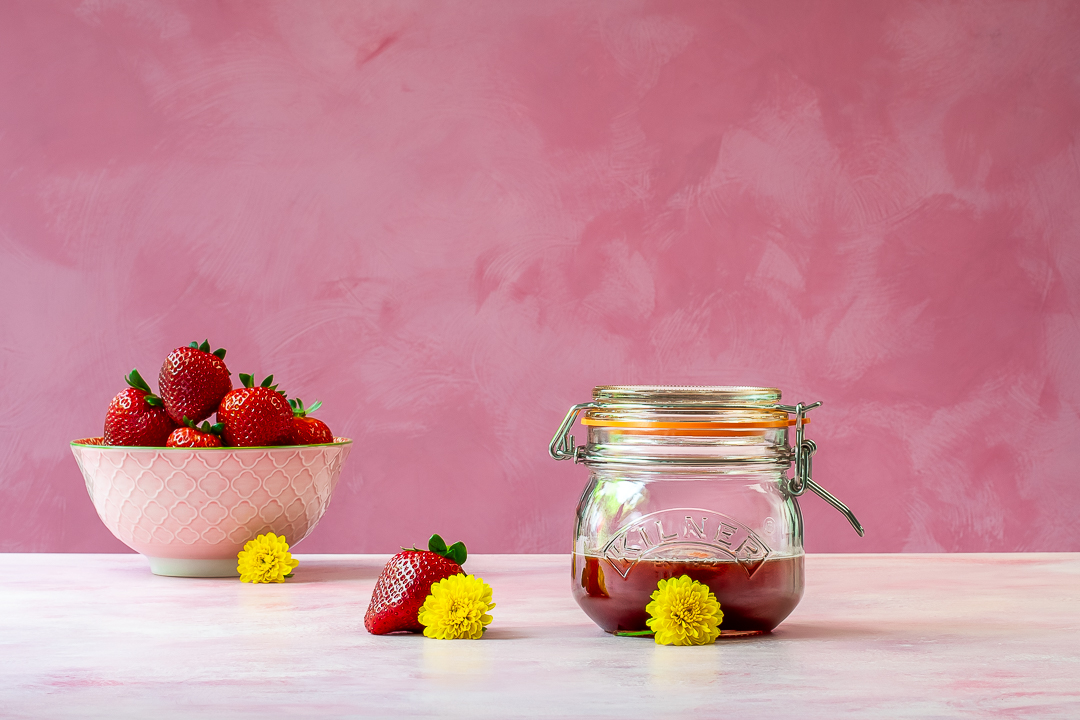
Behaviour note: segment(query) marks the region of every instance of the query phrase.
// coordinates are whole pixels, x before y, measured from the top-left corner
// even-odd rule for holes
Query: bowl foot
[[[239,577],[236,558],[224,559],[193,559],[159,558],[147,556],[152,573],[160,576],[183,577]]]

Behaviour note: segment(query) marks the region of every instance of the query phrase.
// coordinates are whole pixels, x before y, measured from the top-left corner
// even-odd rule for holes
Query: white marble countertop
[[[481,641],[436,641],[417,636],[371,636],[363,629],[363,613],[386,556],[302,555],[295,578],[282,585],[247,585],[235,580],[165,578],[151,575],[146,561],[138,555],[0,554],[0,716],[7,718],[177,717],[230,718],[413,716],[471,717],[694,718],[1080,718],[1080,553],[990,555],[816,555],[807,558],[807,592],[800,606],[773,634],[687,648],[657,646],[649,639],[606,636],[579,610],[569,594],[569,556],[471,556],[465,567],[494,586],[495,621]]]

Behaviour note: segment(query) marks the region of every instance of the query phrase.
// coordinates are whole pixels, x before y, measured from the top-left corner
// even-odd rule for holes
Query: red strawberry
[[[185,417],[184,426],[172,431],[168,438],[166,447],[222,447],[220,435],[223,427],[220,423],[212,425],[204,421],[201,427],[196,427],[193,421]]]
[[[328,426],[321,420],[306,416],[321,407],[321,401],[316,401],[309,407],[305,407],[302,400],[298,398],[288,401],[293,410],[292,426],[289,439],[289,443],[293,445],[307,445],[333,443],[334,437]]]
[[[385,567],[377,581],[365,619],[365,627],[370,633],[379,635],[399,631],[421,632],[424,628],[418,621],[418,614],[434,583],[462,572],[461,565],[466,561],[467,553],[464,544],[458,541],[448,548],[442,538],[436,534],[429,539],[429,550],[424,551],[416,549],[404,550],[393,556]]]
[[[292,409],[283,393],[276,391],[276,385],[271,385],[274,376],[269,376],[257,387],[253,386],[253,376],[241,373],[239,376],[244,386],[227,393],[221,401],[217,414],[217,422],[223,424],[223,437],[225,445],[240,447],[267,446],[287,444],[292,425]]]
[[[210,416],[218,407],[222,399],[232,388],[230,373],[223,361],[226,351],[221,348],[211,353],[208,340],[200,344],[193,342],[187,347],[177,348],[168,355],[161,368],[159,375],[159,388],[166,410],[175,423],[182,424],[185,416],[196,423]]]
[[[124,446],[139,446],[162,447],[176,425],[169,417],[162,404],[162,399],[154,394],[135,368],[125,378],[130,387],[117,394],[109,404],[104,426],[104,441],[105,445]]]

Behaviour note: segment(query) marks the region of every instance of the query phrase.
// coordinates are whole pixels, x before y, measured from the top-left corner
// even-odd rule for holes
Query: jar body
[[[590,468],[590,478],[577,510],[572,568],[572,592],[580,607],[606,632],[647,631],[645,608],[659,580],[687,575],[711,588],[724,614],[720,629],[723,635],[772,631],[793,610],[801,598],[804,585],[804,562],[801,515],[796,498],[783,492],[783,465],[735,463],[712,467],[636,467],[607,463]]]

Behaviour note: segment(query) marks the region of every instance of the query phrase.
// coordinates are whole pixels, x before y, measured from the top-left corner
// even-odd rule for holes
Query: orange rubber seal
[[[797,424],[795,419],[772,421],[740,422],[670,422],[636,421],[613,421],[596,419],[585,417],[580,420],[583,425],[590,426],[622,428],[678,430],[705,430],[716,429],[739,430],[749,430],[788,427]],[[811,419],[803,417],[803,425],[808,424]]]

